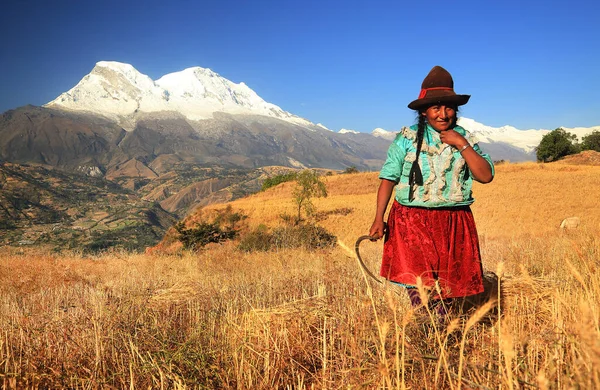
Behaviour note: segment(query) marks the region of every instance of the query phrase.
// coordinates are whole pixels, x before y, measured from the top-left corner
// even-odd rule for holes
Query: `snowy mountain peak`
[[[373,136],[389,140],[393,140],[396,136],[397,132],[389,131],[386,130],[381,128],[375,128],[371,133]]]
[[[100,61],[96,63],[96,67],[103,68],[108,68],[115,71],[125,73],[139,73],[133,66],[129,64],[112,61]]]
[[[533,152],[540,142],[543,136],[553,130],[545,129],[533,129],[521,130],[509,125],[498,127],[493,127],[482,124],[472,119],[462,117],[458,119],[458,124],[476,135],[480,142],[502,142],[510,144],[521,149],[528,153]],[[572,128],[562,127],[564,130],[577,136],[580,142],[582,137],[596,130],[600,130],[600,126],[588,128]]]
[[[49,107],[77,111],[84,111],[99,114],[120,121],[127,121],[135,118],[138,114],[163,111],[176,111],[191,120],[199,120],[211,118],[215,112],[238,114],[262,115],[276,118],[304,126],[313,124],[306,120],[283,110],[279,107],[265,101],[244,83],[236,84],[207,68],[197,67],[188,68],[181,71],[168,74],[155,81],[135,69],[132,65],[113,61],[100,61],[77,85],[45,105]]]

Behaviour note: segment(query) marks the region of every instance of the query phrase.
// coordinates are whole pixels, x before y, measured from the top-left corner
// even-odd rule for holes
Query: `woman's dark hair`
[[[423,179],[421,170],[418,163],[424,137],[426,127],[427,123],[424,113],[431,106],[427,106],[417,110],[417,116],[418,124],[416,138],[416,153],[415,160],[413,161],[409,175],[409,201],[412,201],[414,197],[414,191],[413,187],[415,184],[419,186],[423,186]],[[456,115],[458,115],[458,106],[452,108],[454,108]]]
[[[423,185],[423,179],[421,170],[418,163],[423,141],[426,125],[426,120],[424,115],[421,115],[423,111],[419,110],[417,111],[418,119],[418,125],[416,139],[416,155],[411,168],[409,175],[409,201],[412,201],[414,197],[414,191],[413,187],[415,184],[421,186]]]

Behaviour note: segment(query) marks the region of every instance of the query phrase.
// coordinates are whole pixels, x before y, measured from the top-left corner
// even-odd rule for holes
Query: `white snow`
[[[285,111],[276,105],[266,102],[244,83],[233,83],[207,68],[195,67],[168,74],[155,81],[138,71],[132,65],[116,62],[100,61],[75,87],[59,96],[45,106],[77,111],[92,112],[118,120],[130,119],[143,112],[176,111],[191,120],[198,120],[212,118],[214,112],[224,112],[234,114],[248,114],[269,116],[304,126],[313,125],[311,122]]]
[[[543,136],[553,130],[545,129],[534,129],[520,130],[512,126],[508,125],[497,128],[485,125],[468,118],[458,118],[458,124],[467,130],[475,134],[479,141],[484,142],[504,142],[521,149],[528,153],[533,151],[539,144]],[[576,135],[581,142],[582,137],[596,130],[600,131],[600,126],[594,126],[596,127],[584,128],[581,127],[573,128],[562,127],[565,131]]]
[[[371,134],[376,137],[378,137],[389,140],[393,140],[396,136],[397,132],[391,131],[386,130],[382,128],[375,128],[372,132]]]
[[[533,129],[521,130],[509,125],[498,127],[487,126],[472,119],[462,117],[458,119],[458,124],[475,135],[478,141],[487,143],[500,142],[506,143],[523,150],[526,154],[532,152],[539,144],[543,136],[551,131],[547,129]],[[582,137],[596,130],[600,132],[600,126],[585,128],[582,127],[572,128],[563,127],[564,130],[577,136],[580,142]],[[388,131],[381,128],[376,128],[370,133],[374,136],[390,140],[394,139],[398,132]]]
[[[338,133],[343,134],[358,134],[361,133],[355,130],[347,129],[341,128]]]
[[[324,125],[320,123],[317,123],[316,126],[326,130],[331,131],[331,130]]]

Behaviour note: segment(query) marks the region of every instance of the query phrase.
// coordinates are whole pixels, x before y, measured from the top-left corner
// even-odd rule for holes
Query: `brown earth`
[[[600,166],[600,152],[595,151],[591,150],[586,150],[588,151],[583,151],[577,154],[567,156],[560,160],[561,164],[562,163],[577,165],[589,165]]]

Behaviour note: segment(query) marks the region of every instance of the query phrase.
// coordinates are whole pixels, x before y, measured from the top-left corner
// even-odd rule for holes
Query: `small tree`
[[[593,150],[599,152],[600,152],[600,131],[596,130],[595,129],[592,133],[587,135],[582,138],[582,142],[581,146],[582,150]]]
[[[315,207],[312,201],[312,197],[327,197],[327,189],[325,183],[321,181],[321,179],[315,171],[306,169],[300,172],[296,179],[296,186],[293,191],[292,195],[297,206],[297,214],[296,225],[301,221],[301,211],[304,210],[307,217],[313,215],[315,211]]]
[[[573,134],[566,132],[563,128],[558,128],[541,137],[542,139],[536,150],[536,156],[538,161],[543,162],[547,162],[554,161],[563,157],[577,152],[577,146],[573,143],[577,141],[577,137]]]

